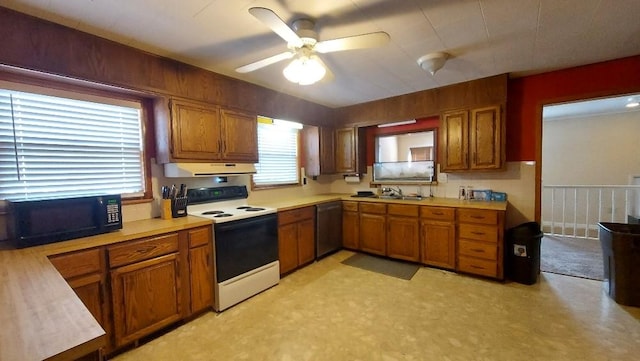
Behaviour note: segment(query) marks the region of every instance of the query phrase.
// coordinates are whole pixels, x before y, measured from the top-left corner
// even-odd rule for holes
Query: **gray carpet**
[[[600,242],[598,239],[586,239],[545,235],[542,240],[541,245],[541,271],[597,280],[603,280],[604,276],[602,253]]]
[[[343,264],[374,272],[402,279],[406,280],[410,280],[420,267],[420,266],[414,264],[398,261],[396,261],[384,258],[358,253],[342,261]]]

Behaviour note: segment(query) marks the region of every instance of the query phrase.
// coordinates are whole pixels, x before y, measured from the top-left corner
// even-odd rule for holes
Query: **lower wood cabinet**
[[[458,233],[457,237],[458,255],[458,260],[457,271],[500,279],[504,279],[504,263],[503,258],[504,248],[504,212],[490,210],[470,209],[460,209],[458,212]]]
[[[415,205],[388,204],[387,207],[387,214],[386,255],[392,258],[400,259],[408,261],[418,262],[420,258],[420,223],[418,218],[419,212],[419,206]]]
[[[386,256],[386,204],[380,203],[375,203],[361,202],[359,205],[359,238],[360,250],[366,252],[384,256]]]
[[[98,248],[85,250],[52,256],[51,255],[50,261],[71,287],[79,298],[87,308],[109,336],[111,332],[111,324],[109,316],[110,312],[108,298],[109,293],[106,286],[106,273],[104,249]],[[107,339],[107,346],[100,353],[108,353],[112,347],[108,336]],[[81,360],[90,360],[97,359],[98,356],[92,354]]]
[[[89,355],[81,360],[97,360],[122,347],[171,324],[208,309],[212,308],[214,299],[212,226],[201,226],[184,230],[73,252],[50,256],[50,261],[70,285],[107,334],[107,346],[98,353]]]
[[[343,247],[352,250],[360,250],[359,239],[359,225],[358,202],[350,201],[343,201],[343,213],[342,211],[343,222],[342,237]]]
[[[179,238],[177,233],[170,234],[108,247],[111,270],[111,280],[114,326],[114,338],[116,347],[122,346],[182,319],[182,300],[180,276],[181,268],[179,253]]]
[[[285,211],[278,212],[278,229],[279,251],[280,273],[282,275],[290,272],[301,266],[314,261],[315,257],[315,207],[311,206]]]
[[[203,227],[188,231],[189,257],[190,314],[192,314],[211,308],[214,302],[213,275],[212,227]]]
[[[453,270],[456,266],[455,227],[455,209],[451,208],[437,207],[421,207],[420,213],[421,223],[421,262],[427,265]]]

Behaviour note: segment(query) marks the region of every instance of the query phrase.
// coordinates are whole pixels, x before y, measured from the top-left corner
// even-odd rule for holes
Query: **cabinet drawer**
[[[101,272],[101,254],[100,249],[96,248],[97,249],[82,250],[82,251],[58,255],[50,257],[50,261],[62,276],[66,279],[72,278],[78,276]]]
[[[358,211],[358,202],[347,201],[343,201],[342,203],[342,207],[344,211]]]
[[[191,248],[199,246],[206,245],[212,241],[211,232],[211,227],[205,227],[193,229],[188,231],[189,247]]]
[[[477,257],[489,260],[496,261],[498,248],[496,244],[481,242],[470,241],[460,239],[458,245],[459,254],[468,256]]]
[[[420,207],[420,217],[434,220],[453,221],[455,220],[455,209],[451,208],[435,207]]]
[[[494,261],[480,259],[463,256],[459,256],[458,263],[458,271],[465,272],[480,275],[491,277],[497,277],[497,263]]]
[[[144,239],[137,241],[128,242],[124,244],[112,246],[108,248],[109,262],[109,267],[116,267],[175,252],[178,252],[178,233],[173,233],[152,238]]]
[[[498,231],[497,227],[483,226],[479,225],[467,224],[459,224],[459,237],[474,240],[489,242],[497,243],[498,239]]]
[[[386,205],[381,203],[368,203],[364,202],[359,204],[359,209],[361,213],[386,214]]]
[[[464,223],[470,223],[489,224],[494,225],[498,224],[498,212],[489,210],[465,209],[458,209],[458,218],[459,222]]]
[[[302,207],[304,208],[299,208],[291,210],[286,211],[282,211],[278,213],[278,224],[280,225],[292,223],[312,218],[315,216],[315,207]]]
[[[414,205],[387,204],[387,214],[392,215],[396,215],[413,217],[417,217],[419,214],[419,206]]]

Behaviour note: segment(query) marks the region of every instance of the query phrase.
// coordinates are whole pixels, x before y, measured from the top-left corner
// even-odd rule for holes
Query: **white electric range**
[[[247,204],[248,193],[245,185],[207,188],[189,189],[187,193],[188,202],[187,211],[189,215],[207,218],[213,221],[214,236],[213,243],[215,258],[214,273],[216,294],[214,308],[218,311],[222,311],[279,283],[278,238],[276,209],[262,206],[258,207]]]

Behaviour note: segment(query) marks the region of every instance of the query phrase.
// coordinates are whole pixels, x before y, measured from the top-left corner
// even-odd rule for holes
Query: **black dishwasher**
[[[316,207],[316,259],[318,259],[342,248],[342,202],[340,201],[318,204]]]

